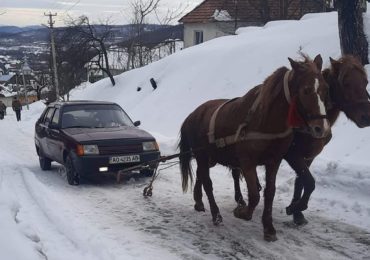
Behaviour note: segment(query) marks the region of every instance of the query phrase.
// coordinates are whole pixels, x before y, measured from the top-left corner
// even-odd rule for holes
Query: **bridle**
[[[292,98],[290,94],[289,87],[289,77],[290,71],[287,71],[284,77],[284,91],[287,102],[291,105],[293,100],[296,102],[296,108],[299,115],[302,119],[306,127],[309,127],[309,122],[314,120],[321,119],[327,119],[328,117],[327,115],[323,115],[319,114],[315,115],[311,115],[307,113],[304,110],[303,106],[296,94],[293,98]]]

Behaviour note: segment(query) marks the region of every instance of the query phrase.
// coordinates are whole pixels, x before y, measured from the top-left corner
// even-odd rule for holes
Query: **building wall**
[[[231,35],[235,33],[235,26],[234,22],[214,22],[210,23],[184,23],[184,48],[186,48],[195,45],[195,31],[203,31],[203,42],[219,37],[224,36]],[[261,25],[261,23],[251,22],[245,22],[241,23],[238,23],[237,26],[238,27],[252,26]]]
[[[1,101],[8,107],[12,107],[13,96],[8,96],[10,97],[0,97],[0,101]],[[35,95],[30,95],[26,98],[28,98],[28,103],[30,104],[34,102],[38,101],[37,96]],[[20,96],[19,99],[19,100],[23,106],[27,104],[26,100],[24,96]]]

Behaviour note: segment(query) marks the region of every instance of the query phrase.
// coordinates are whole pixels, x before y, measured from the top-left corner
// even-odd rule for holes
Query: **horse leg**
[[[246,203],[243,198],[240,187],[240,169],[232,169],[232,174],[234,182],[234,189],[235,193],[234,197],[236,202],[238,206],[246,206]]]
[[[197,178],[194,187],[193,196],[195,203],[194,207],[196,211],[202,212],[200,211],[205,211],[204,205],[202,201],[202,183],[199,177],[197,175]],[[198,174],[198,170],[197,173]]]
[[[258,183],[256,168],[254,167],[243,167],[242,171],[244,176],[247,183],[248,193],[248,206],[240,207],[239,205],[238,207],[234,209],[234,216],[240,218],[247,220],[251,220],[252,218],[255,207],[259,204],[260,197],[259,191],[257,183]]]
[[[313,160],[306,162],[304,158],[300,156],[296,156],[292,154],[288,154],[285,158],[288,163],[297,174],[297,178],[295,182],[295,188],[293,198],[291,204],[286,208],[286,212],[289,216],[293,214],[293,218],[294,222],[298,225],[302,225],[308,223],[304,216],[301,212],[307,209],[310,196],[315,188],[315,181],[308,167]],[[303,195],[301,198],[302,190],[304,189]]]
[[[222,217],[219,211],[219,209],[215,201],[213,193],[213,189],[212,182],[210,178],[209,171],[208,160],[199,160],[199,158],[197,158],[197,166],[198,164],[197,173],[197,178],[198,176],[201,184],[202,184],[208,198],[210,206],[210,209],[212,216],[213,223],[216,225],[220,224],[222,221]]]
[[[301,198],[302,193],[303,189],[303,181],[301,177],[297,176],[295,180],[294,191],[293,198],[291,204],[293,204],[300,200]],[[297,225],[303,225],[308,223],[308,222],[301,211],[297,211],[292,213],[293,215],[293,222]]]
[[[262,221],[264,229],[264,239],[269,242],[278,240],[277,239],[276,234],[276,231],[273,225],[272,220],[272,210],[273,202],[275,194],[276,186],[275,188],[276,176],[277,172],[281,161],[279,162],[274,164],[268,165],[266,165],[266,186],[264,192],[264,209],[262,219]]]

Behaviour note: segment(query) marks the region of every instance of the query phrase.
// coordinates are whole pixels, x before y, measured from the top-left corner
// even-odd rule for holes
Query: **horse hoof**
[[[194,208],[195,210],[199,212],[205,212],[205,210],[204,205],[196,204],[195,203]]]
[[[286,214],[289,215],[295,214],[297,212],[301,212],[307,209],[308,207],[306,203],[306,205],[296,202],[298,203],[294,203],[290,204],[287,208],[286,206]]]
[[[248,221],[252,219],[252,215],[249,213],[248,212],[248,207],[244,207],[239,205],[239,206],[236,207],[233,212],[235,217],[238,218],[243,219]]]
[[[276,234],[271,234],[265,233],[264,236],[264,240],[268,242],[273,242],[277,240],[277,238]]]
[[[296,225],[301,226],[306,225],[308,223],[307,218],[306,220],[302,212],[298,212],[293,214],[293,221]]]
[[[292,215],[293,213],[292,206],[288,206],[287,208],[286,206],[286,214],[288,215]]]
[[[222,216],[218,213],[217,213],[216,217],[213,218],[213,223],[216,227],[217,226],[223,222],[223,220]]]

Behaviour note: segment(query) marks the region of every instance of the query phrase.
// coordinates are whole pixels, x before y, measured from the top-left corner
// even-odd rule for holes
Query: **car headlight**
[[[157,142],[153,141],[149,142],[144,142],[142,143],[143,147],[143,151],[149,151],[158,150],[158,146]]]
[[[77,149],[77,153],[79,156],[88,155],[97,155],[99,154],[99,150],[97,145],[78,145],[76,151]]]

